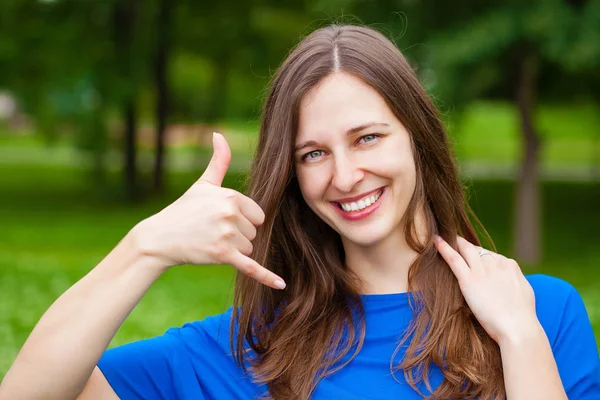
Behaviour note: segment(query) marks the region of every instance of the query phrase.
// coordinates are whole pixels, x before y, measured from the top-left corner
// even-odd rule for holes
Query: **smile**
[[[368,217],[376,211],[381,203],[382,197],[386,191],[386,187],[383,187],[360,198],[352,199],[354,201],[340,202],[331,202],[331,203],[337,211],[345,219],[351,221],[356,221]]]
[[[345,212],[358,211],[365,209],[375,203],[379,198],[383,192],[382,188],[372,195],[368,195],[362,198],[355,202],[343,203],[337,203],[340,208]]]

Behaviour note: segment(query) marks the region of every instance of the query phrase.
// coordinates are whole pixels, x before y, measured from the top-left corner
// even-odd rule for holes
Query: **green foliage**
[[[563,99],[572,99],[583,92],[591,97],[589,86],[561,85],[565,80],[576,81],[587,78],[598,82],[598,76],[587,76],[588,71],[600,68],[600,0],[588,0],[583,7],[575,7],[562,0],[541,0],[529,2],[506,2],[500,5],[491,4],[476,15],[461,21],[455,21],[455,25],[447,29],[440,29],[433,32],[422,61],[437,74],[436,84],[432,90],[443,99],[452,99],[456,105],[484,96],[512,98],[514,94],[516,58],[525,51],[532,51],[540,58],[542,71],[546,75],[539,87],[539,97],[543,98],[558,87]]]

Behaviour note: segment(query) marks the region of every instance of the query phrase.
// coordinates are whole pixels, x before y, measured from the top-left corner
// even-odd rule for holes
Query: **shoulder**
[[[217,331],[224,327],[228,330],[231,322],[233,307],[230,307],[222,313],[208,316],[201,320],[187,322],[179,327],[174,327],[167,330],[167,334],[175,331],[182,330],[188,332],[212,332]]]
[[[564,280],[556,277],[542,274],[533,274],[525,276],[533,289],[537,300],[558,302],[565,301],[570,296],[577,293],[577,291],[571,284]]]
[[[542,274],[525,275],[533,290],[535,295],[536,309],[539,318],[546,317],[549,313],[555,319],[561,316],[561,312],[570,306],[574,297],[581,298],[576,289],[568,282],[559,278]]]
[[[203,319],[186,323],[179,327],[172,327],[166,331],[164,336],[169,337],[178,342],[185,347],[187,351],[194,351],[200,345],[220,345],[216,347],[224,347],[229,345],[229,336],[232,317],[232,306],[224,312],[207,317]]]
[[[559,278],[543,275],[531,275],[527,278],[535,293],[537,316],[549,340],[562,382],[569,399],[595,399],[600,398],[600,363],[597,344],[590,320],[582,298],[576,289],[569,283]]]
[[[181,362],[191,357],[204,358],[210,352],[214,353],[218,352],[220,347],[214,345],[223,343],[223,347],[228,344],[229,334],[229,323],[231,319],[231,308],[224,313],[208,317],[202,320],[188,322],[181,326],[168,328],[162,335],[129,343],[109,349],[104,354],[99,364],[102,367],[112,364],[121,365],[125,362],[132,364],[150,363],[155,362],[156,365],[167,365],[176,361]]]
[[[225,312],[196,321],[186,323],[179,327],[169,328],[163,335],[130,343],[107,350],[98,363],[98,367],[119,398],[130,399],[187,398],[185,399],[256,398],[262,387],[254,383],[249,375],[244,372],[236,362],[231,350],[229,338],[232,308]]]
[[[567,328],[573,323],[585,323],[589,324],[589,318],[582,297],[573,285],[562,279],[556,277],[540,274],[527,275],[526,278],[534,290],[536,305],[536,312],[539,320],[551,341],[559,335],[561,331]]]

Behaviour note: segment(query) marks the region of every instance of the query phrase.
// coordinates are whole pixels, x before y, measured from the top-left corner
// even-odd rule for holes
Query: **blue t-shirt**
[[[234,361],[229,344],[230,308],[226,313],[189,323],[180,328],[171,328],[162,336],[136,342],[107,350],[99,361],[98,366],[120,399],[182,399],[191,400],[254,399],[267,394],[266,385],[255,383]],[[403,371],[397,371],[393,377],[390,372],[390,360],[398,344],[398,340],[412,319],[407,293],[361,296],[364,305],[366,321],[366,334],[364,344],[360,352],[348,365],[319,382],[312,398],[332,400],[399,399],[418,399],[422,398],[405,381]],[[570,400],[600,400],[600,360],[592,328],[581,297],[571,285],[559,279],[542,275],[533,275],[527,277],[535,292],[537,316],[549,339],[564,387]],[[430,379],[433,389],[444,379],[439,369],[434,365]],[[404,357],[401,349],[395,359],[395,365]],[[420,385],[422,393],[428,394],[425,385]]]

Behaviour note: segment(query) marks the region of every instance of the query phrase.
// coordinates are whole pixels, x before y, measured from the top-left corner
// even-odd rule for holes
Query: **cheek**
[[[397,167],[397,176],[405,190],[411,195],[416,185],[416,167],[412,159],[408,159],[401,163]]]
[[[409,138],[397,135],[386,142],[384,146],[380,146],[372,153],[368,155],[368,159],[364,160],[369,164],[371,168],[390,178],[405,177],[415,176],[415,163],[411,144]]]
[[[411,154],[403,155],[396,153],[392,155],[391,154],[379,156],[373,159],[375,161],[371,163],[370,170],[375,173],[391,180],[399,180],[405,184],[416,181],[416,168]]]
[[[316,168],[310,168],[297,171],[298,182],[302,195],[307,203],[309,205],[323,198],[326,190],[327,184],[324,173]]]

